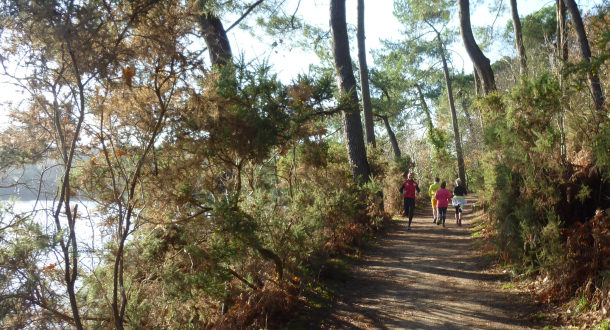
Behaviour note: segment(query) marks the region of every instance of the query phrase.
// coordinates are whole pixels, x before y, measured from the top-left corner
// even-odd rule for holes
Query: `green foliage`
[[[177,151],[167,145],[157,153],[159,175],[149,178],[151,184],[158,184],[164,188],[148,190],[149,198],[159,205],[169,205],[145,211],[147,218],[156,220],[158,224],[151,223],[128,245],[126,255],[129,261],[126,271],[133,287],[129,311],[133,327],[147,326],[171,328],[183,326],[196,327],[218,319],[218,306],[223,306],[231,313],[246,313],[247,304],[239,303],[241,297],[263,293],[273,283],[300,282],[294,278],[314,280],[329,258],[359,244],[368,231],[379,227],[384,218],[375,201],[380,187],[374,181],[362,188],[356,187],[352,180],[343,145],[322,138],[325,129],[310,117],[323,106],[329,80],[316,81],[304,77],[292,86],[278,86],[277,82],[245,81],[239,101],[234,104],[231,98],[212,99],[226,109],[221,119],[192,112],[188,127],[178,127],[191,132],[184,140],[177,140]],[[265,128],[267,136],[259,139],[246,137],[250,146],[258,150],[267,150],[268,156],[253,157],[245,148],[232,144],[241,139],[242,130],[236,130],[217,144],[197,131],[220,130],[229,125],[228,118],[238,118],[248,110],[233,109],[245,105],[271,125]],[[90,304],[95,305],[93,297],[110,294],[112,261],[97,270],[97,282],[88,282]],[[242,160],[241,164],[224,163],[224,154]],[[191,167],[195,159],[214,166]],[[150,299],[156,292],[164,292],[164,300]],[[284,115],[274,117],[270,113],[281,108]],[[200,98],[196,102],[207,106],[209,99]],[[279,290],[277,296],[288,295],[290,291]],[[198,144],[192,144],[191,138],[199,136]],[[256,123],[256,114],[247,114]],[[207,150],[200,151],[201,145],[210,146]],[[184,157],[185,149],[189,151],[190,157]],[[282,127],[281,132],[272,127]]]
[[[522,33],[524,45],[528,52],[528,56],[533,56],[550,41],[555,40],[557,20],[556,19],[555,5],[550,5],[528,15],[521,19]],[[504,34],[505,37],[512,36],[514,32],[511,19],[507,23]]]
[[[305,140],[301,147],[301,159],[303,164],[314,167],[326,167],[329,155],[329,144],[325,141],[315,141]]]
[[[283,94],[281,83],[274,77],[269,75],[269,67],[264,66],[251,70],[239,65],[236,70],[238,87],[236,92],[224,86],[219,86],[219,96],[225,98],[228,103],[223,108],[210,113],[211,117],[207,118],[204,129],[208,132],[210,137],[208,141],[215,152],[234,152],[238,158],[254,159],[259,161],[267,157],[271,148],[279,142],[280,133],[288,129],[288,115],[281,105]]]
[[[396,1],[394,14],[407,30],[405,39],[398,42],[384,41],[384,52],[380,51],[375,54],[375,61],[379,69],[372,69],[371,86],[378,91],[379,97],[372,100],[376,110],[388,115],[402,126],[410,119],[415,118],[430,127],[435,116],[434,111],[434,106],[441,93],[443,86],[442,70],[438,69],[439,49],[435,31],[438,30],[444,42],[449,43],[455,32],[446,28],[449,12],[451,5],[443,1],[429,2],[405,1]],[[406,112],[405,108],[414,110]]]
[[[594,139],[593,156],[597,165],[604,169],[602,172],[606,175],[605,179],[610,181],[610,121],[607,121],[600,126],[599,132]]]
[[[592,192],[591,188],[586,185],[582,185],[580,188],[579,192],[576,195],[576,199],[580,201],[582,203],[591,197],[591,192]]]
[[[589,302],[586,296],[583,294],[576,304],[573,314],[573,316],[576,316],[581,313],[585,311],[589,308]]]
[[[539,166],[551,170],[555,163],[549,161],[549,153],[553,159],[557,159],[559,135],[556,126],[552,125],[552,120],[559,108],[559,94],[558,83],[547,75],[542,76],[530,82],[524,80],[520,86],[502,98],[499,94],[493,94],[483,100],[479,105],[483,110],[483,120],[487,123],[484,133],[486,143],[493,148],[502,149],[503,157],[509,163],[513,170],[518,170],[522,167]]]
[[[93,220],[104,234],[105,244],[86,251],[98,262],[91,268],[79,265],[77,303],[80,310],[86,313],[85,327],[98,328],[110,327],[114,296],[125,308],[124,326],[135,328],[205,328],[224,325],[229,315],[245,322],[237,328],[263,324],[253,319],[273,318],[267,307],[251,307],[246,298],[251,296],[281,308],[283,314],[296,307],[298,288],[316,280],[330,257],[350,250],[381,225],[385,218],[379,203],[380,184],[375,179],[363,187],[356,186],[351,178],[344,145],[327,137],[328,115],[337,112],[332,101],[335,86],[331,75],[300,76],[288,85],[280,82],[267,65],[255,66],[242,63],[213,68],[199,77],[200,62],[192,58],[168,59],[173,63],[187,63],[194,66],[175,68],[147,53],[152,59],[133,59],[135,69],[122,70],[131,73],[127,87],[120,81],[82,92],[88,107],[87,139],[78,140],[76,154],[80,160],[71,169],[69,181],[74,191],[91,199],[97,206]],[[67,298],[48,294],[49,305],[41,305],[32,296],[39,288],[64,287],[61,266],[40,264],[51,247],[60,251],[57,237],[67,237],[68,230],[61,231],[54,237],[24,216],[1,232],[0,281],[3,292],[19,292],[19,298],[1,296],[0,307],[2,323],[21,327],[43,313],[49,319],[40,321],[37,327],[65,327],[68,319],[52,317],[47,308],[69,314]],[[39,143],[22,132],[20,136],[1,135],[4,140],[23,138],[32,148],[6,144],[0,155],[4,165],[14,165],[36,156],[37,148],[48,148],[49,144]],[[383,176],[386,166],[379,152],[374,166],[376,175]],[[52,131],[54,126],[35,126],[42,132]],[[62,118],[62,124],[70,125],[73,118]],[[165,77],[166,70],[177,76]],[[162,83],[180,80],[176,85]]]
[[[34,163],[40,159],[34,155],[31,150],[26,150],[19,148],[12,147],[8,145],[2,145],[0,148],[0,167],[3,169],[7,169],[12,166],[18,166],[29,163]]]
[[[476,100],[475,105],[482,115],[484,141],[488,150],[482,158],[482,174],[484,185],[481,195],[489,211],[490,223],[498,233],[494,238],[501,258],[523,275],[537,274],[544,278],[539,289],[541,299],[560,301],[576,296],[581,297],[575,302],[574,317],[603,300],[603,269],[608,267],[605,258],[609,250],[603,246],[608,239],[607,214],[598,210],[607,208],[607,185],[603,178],[607,178],[609,142],[607,124],[602,122],[598,129],[592,120],[594,114],[582,91],[586,76],[592,69],[595,73],[603,60],[593,66],[580,64],[568,67],[561,78],[563,87],[548,73],[537,75],[531,74],[534,78],[524,79],[505,93],[495,93]],[[528,59],[537,58],[545,69],[548,65],[548,56],[543,47],[542,38],[554,36],[555,25],[554,10],[548,7],[522,21],[539,24],[535,27],[524,25],[524,34],[531,34],[525,39],[535,43],[528,48]]]
[[[549,71],[549,59],[556,56],[557,30],[557,22],[556,18],[555,5],[551,4],[520,19],[521,27],[522,39],[527,58],[527,65],[530,76],[534,76]],[[504,56],[502,59],[494,63],[493,67],[497,77],[496,82],[500,85],[507,84],[506,87],[518,83],[519,76],[515,70],[519,66],[517,57]],[[511,19],[507,21],[503,36],[504,40],[514,48],[514,31]]]
[[[50,285],[57,285],[60,278],[59,270],[61,266],[51,262],[48,257],[54,242],[53,237],[46,234],[42,226],[27,215],[20,215],[15,213],[11,202],[1,201],[0,207],[0,324],[10,328],[24,328],[34,325],[42,328],[55,326],[53,320],[36,318],[39,310],[35,303],[35,299],[48,299],[49,303],[56,307],[54,301],[59,298],[52,290],[39,291]],[[36,292],[40,292],[40,296],[36,297]]]
[[[383,179],[383,188],[384,205],[385,211],[391,214],[399,214],[402,212],[403,204],[402,196],[398,190],[406,178],[406,174],[414,169],[415,165],[409,156],[404,156],[389,163],[388,168]]]
[[[408,23],[420,23],[425,21],[432,22],[445,22],[449,20],[451,11],[454,4],[453,2],[441,0],[424,2],[403,0],[394,2],[394,14],[401,22]]]
[[[448,157],[448,151],[447,149],[449,145],[450,139],[449,135],[446,130],[438,129],[440,128],[429,127],[427,134],[427,140],[432,146],[435,153],[435,158],[441,161],[446,161]]]
[[[305,23],[294,16],[282,16],[275,14],[270,16],[264,17],[258,17],[256,22],[259,26],[264,27],[267,34],[272,35],[280,35],[289,31],[298,30],[303,30]],[[283,38],[278,40],[280,44],[284,42]]]
[[[485,198],[489,204],[492,217],[498,221],[497,229],[501,232],[496,239],[506,261],[519,261],[523,265],[534,271],[541,267],[549,267],[555,264],[561,255],[555,210],[559,195],[556,182],[551,178],[558,178],[563,169],[557,160],[561,158],[558,151],[559,134],[552,121],[558,109],[558,83],[546,75],[531,81],[524,81],[507,95],[492,94],[485,99],[479,101],[483,111],[483,119],[487,123],[484,134],[486,144],[492,148],[484,160]],[[540,172],[549,173],[547,177],[539,177]]]
[[[397,170],[397,171],[403,175],[404,175],[410,172],[415,168],[415,164],[409,155],[406,155],[399,158],[395,158],[394,161],[393,165]]]
[[[566,261],[565,248],[565,244],[562,237],[560,220],[556,215],[549,218],[545,226],[539,230],[540,242],[539,246],[532,245],[532,250],[538,254],[537,258],[540,262],[544,272],[551,272]],[[537,231],[532,233],[536,235]],[[536,236],[531,237],[535,238]]]

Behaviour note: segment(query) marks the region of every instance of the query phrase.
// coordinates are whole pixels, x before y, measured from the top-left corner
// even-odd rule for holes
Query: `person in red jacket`
[[[420,192],[418,184],[414,179],[414,173],[409,173],[405,182],[404,182],[399,190],[403,194],[404,204],[404,216],[409,218],[408,226],[407,230],[410,230],[411,222],[412,222],[413,214],[415,206],[415,194]]]
[[[439,216],[439,220],[436,224],[442,224],[445,228],[445,223],[447,210],[449,202],[452,198],[452,194],[446,187],[446,181],[442,181],[440,189],[439,188],[435,194],[435,198],[437,201],[438,212]]]

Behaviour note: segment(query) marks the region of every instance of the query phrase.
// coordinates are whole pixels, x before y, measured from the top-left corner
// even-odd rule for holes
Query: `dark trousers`
[[[407,215],[409,219],[409,226],[410,226],[412,221],[415,205],[415,199],[411,198],[404,198],[404,214],[405,218]]]
[[[445,224],[446,217],[447,211],[447,207],[441,208],[439,206],[438,210],[439,214],[439,219],[442,220],[442,224]]]

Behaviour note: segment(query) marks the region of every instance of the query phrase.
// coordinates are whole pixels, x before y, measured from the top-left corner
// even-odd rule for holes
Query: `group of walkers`
[[[429,186],[428,193],[431,198],[431,202],[433,211],[433,223],[445,227],[447,209],[450,201],[455,210],[456,226],[462,226],[462,206],[467,202],[465,198],[467,192],[463,184],[460,179],[456,178],[453,193],[447,189],[445,180],[441,182],[437,176],[434,183]],[[415,195],[420,192],[419,184],[414,179],[414,173],[408,173],[406,182],[405,180],[399,190],[403,195],[404,205],[404,216],[409,218],[407,230],[410,230],[415,206]]]

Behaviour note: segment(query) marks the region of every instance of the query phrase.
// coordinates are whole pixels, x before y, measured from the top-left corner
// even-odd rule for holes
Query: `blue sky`
[[[270,46],[273,40],[269,39],[266,44],[254,39],[250,34],[242,31],[230,31],[229,36],[235,54],[244,52],[247,59],[267,59],[274,67],[281,79],[286,81],[300,73],[307,72],[309,64],[318,62],[317,57],[311,52],[296,48],[288,49],[276,48],[270,52]],[[397,41],[403,38],[400,34],[401,26],[393,15],[393,0],[365,0],[365,25],[367,49],[369,53],[369,67],[373,63],[370,53],[371,49],[381,48],[380,39],[389,39]],[[496,19],[497,12],[493,11],[487,2],[471,0],[471,21],[474,26],[489,26],[493,24],[495,28],[504,29],[510,17],[508,0],[501,0],[506,10]],[[329,0],[301,0],[298,15],[310,23],[323,27],[329,27]],[[553,5],[555,1],[543,0],[517,0],[518,8],[521,18],[546,6]],[[460,41],[451,48],[458,54],[453,60],[459,71],[463,65],[465,72],[472,72],[472,65]],[[356,12],[357,4],[356,0],[347,0],[346,4],[348,24],[356,24],[357,13]],[[486,54],[493,62],[509,52],[514,52],[514,48],[501,49],[497,47],[491,47],[497,51],[488,51]],[[583,13],[587,11],[595,5],[601,4],[603,0],[576,0]],[[286,12],[292,12],[296,6],[298,0],[288,0]],[[455,13],[454,21],[457,21],[457,13]],[[226,26],[232,22],[225,22]],[[357,54],[353,53],[353,58]]]
[[[249,60],[266,60],[274,65],[275,70],[281,79],[287,82],[301,73],[307,72],[309,65],[318,62],[318,58],[311,51],[295,48],[286,48],[278,47],[271,50],[271,43],[275,40],[268,38],[261,41],[254,38],[250,33],[235,29],[229,32],[229,37],[234,54],[243,54]],[[381,48],[380,39],[402,40],[400,32],[401,26],[393,15],[393,0],[365,0],[365,27],[367,39],[367,49],[369,53],[369,67],[373,64],[370,54],[371,49]],[[300,0],[298,15],[310,23],[325,28],[329,26],[329,0]],[[493,23],[496,15],[495,11],[491,13],[488,5],[480,1],[471,1],[472,25],[487,26]],[[555,1],[527,0],[517,0],[520,16],[524,16],[545,6],[552,5]],[[472,71],[472,65],[461,44],[453,45],[453,50],[457,53],[454,62],[458,70],[463,66],[466,73]],[[0,79],[0,102],[22,98],[13,86],[4,83],[5,79]],[[355,25],[357,0],[346,0],[348,23]],[[576,2],[584,13],[595,5],[601,4],[604,0],[581,0]],[[511,15],[506,10],[495,22],[494,26],[503,28]],[[293,12],[299,0],[287,0],[285,11]],[[500,52],[489,52],[485,54],[493,61],[499,58]],[[504,54],[514,49],[497,49]],[[6,110],[3,106],[0,110],[0,119]],[[224,26],[228,26],[233,22],[225,19]],[[508,0],[502,0],[504,5],[508,7]]]

